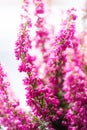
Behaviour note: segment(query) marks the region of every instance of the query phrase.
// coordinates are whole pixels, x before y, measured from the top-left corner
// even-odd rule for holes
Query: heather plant
[[[85,39],[77,34],[75,25],[77,24],[75,22],[77,18],[75,14],[75,10],[74,8],[67,10],[66,17],[62,22],[60,31],[56,34],[52,33],[51,27],[49,27],[49,23],[47,23],[46,18],[46,11],[45,5],[43,0],[23,0],[22,10],[23,10],[21,17],[22,21],[20,25],[18,36],[17,40],[15,44],[15,55],[17,60],[19,60],[19,65],[18,69],[21,74],[21,72],[25,73],[25,78],[23,79],[23,83],[25,87],[26,93],[26,99],[27,107],[31,107],[28,111],[24,111],[20,106],[20,102],[16,99],[10,97],[8,90],[10,86],[9,82],[5,80],[7,76],[4,72],[2,67],[0,63],[0,92],[1,96],[0,101],[0,125],[6,127],[7,130],[86,130],[87,126],[87,104],[86,106],[87,100],[87,80],[86,76],[87,76],[86,57],[85,53],[81,49],[84,45],[82,38]],[[38,54],[32,52],[37,50]],[[30,10],[32,5],[32,11]],[[33,14],[33,19],[32,17]]]

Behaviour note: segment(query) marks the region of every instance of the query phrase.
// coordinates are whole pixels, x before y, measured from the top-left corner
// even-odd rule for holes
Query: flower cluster
[[[87,108],[86,104],[87,98],[87,82],[86,67],[87,65],[86,61],[85,52],[83,53],[82,47],[83,49],[83,44],[81,42],[80,37],[79,39],[75,37],[74,41],[73,39],[74,46],[75,44],[74,48],[66,51],[67,63],[65,65],[64,69],[65,73],[64,78],[63,89],[65,93],[64,97],[67,102],[68,102],[69,106],[68,108],[65,116],[68,122],[68,129],[71,130],[86,130],[87,126],[87,114],[86,110]]]
[[[9,89],[10,89],[9,86],[10,85],[8,81],[6,81],[7,76],[3,71],[1,64],[0,65],[0,125],[2,125],[7,128],[7,130],[31,130],[36,129],[34,125],[34,124],[31,123],[31,117],[30,119],[31,115],[30,114],[25,112],[20,108],[20,104],[18,100],[14,99],[13,100],[9,98],[8,88]]]
[[[27,37],[25,37],[30,35],[31,26],[28,26],[28,21],[26,27],[24,27],[23,31],[24,36],[21,40],[23,42],[20,42],[20,36],[21,33],[19,34],[18,39],[16,43],[16,48],[15,50],[17,59],[21,58],[21,63],[19,67],[19,72],[24,72],[28,75],[27,76],[23,81],[26,86],[26,98],[27,104],[31,107],[33,115],[37,117],[37,121],[40,120],[47,122],[47,125],[43,127],[45,128],[45,127],[49,129],[56,129],[56,127],[60,129],[64,126],[62,126],[62,121],[61,121],[65,114],[64,107],[67,106],[65,100],[63,100],[64,94],[62,90],[63,82],[64,81],[63,76],[63,69],[66,62],[66,56],[64,53],[67,48],[73,46],[72,43],[73,38],[74,40],[75,26],[74,21],[76,20],[76,16],[73,13],[74,9],[69,10],[67,11],[68,15],[66,19],[63,24],[63,28],[61,30],[54,39],[55,40],[51,39],[50,34],[47,27],[45,25],[46,22],[44,18],[45,13],[44,12],[44,5],[42,1],[43,0],[35,0],[33,1],[35,8],[36,22],[34,28],[35,26],[35,34],[36,32],[35,39],[34,37],[32,42],[29,38],[29,40],[25,40],[27,39]],[[40,49],[40,54],[42,54],[43,62],[45,65],[44,70],[45,73],[43,78],[41,77],[40,77],[38,64],[35,64],[36,60],[37,62],[37,57],[33,56],[30,54],[30,50],[33,46],[35,42],[35,44],[36,48]],[[46,44],[49,44],[53,46],[49,51],[49,53],[47,53],[48,50]],[[27,18],[30,20],[30,16],[28,12]],[[31,47],[30,49],[28,46],[29,44]],[[21,56],[21,49],[23,54]],[[27,7],[26,5],[26,9],[29,5],[29,2]],[[27,47],[27,49],[24,48]],[[44,57],[45,54],[45,59]]]

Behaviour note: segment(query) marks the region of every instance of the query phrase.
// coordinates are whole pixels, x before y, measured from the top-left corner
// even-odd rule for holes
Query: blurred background
[[[25,100],[24,95],[25,93],[24,88],[22,84],[22,80],[21,80],[24,76],[24,75],[19,73],[17,69],[18,67],[18,63],[16,60],[14,53],[15,42],[17,38],[18,28],[19,30],[20,18],[21,10],[22,0],[0,0],[0,61],[3,66],[5,71],[7,72],[9,81],[10,81],[12,88],[12,89],[15,93],[18,99],[19,98],[21,102],[21,106],[25,108]],[[83,8],[84,4],[85,3],[81,0],[44,0],[47,8],[48,8],[49,12],[48,18],[49,23],[50,23],[56,27],[57,29],[58,30],[60,26],[61,16],[62,18],[61,12],[62,12],[68,9],[73,7],[77,9],[78,20],[77,21],[77,30],[82,31],[82,20],[81,22],[82,13],[83,13],[81,9]]]

